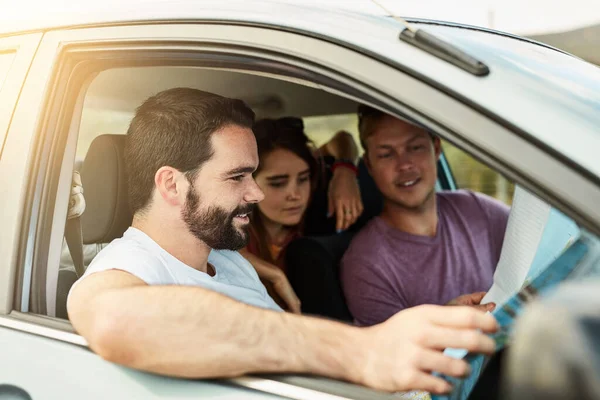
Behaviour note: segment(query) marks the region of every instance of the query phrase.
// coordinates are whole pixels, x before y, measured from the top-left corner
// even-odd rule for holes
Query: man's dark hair
[[[129,176],[128,187],[130,206],[133,213],[144,210],[149,204],[154,187],[154,178],[157,170],[164,166],[170,166],[184,173],[192,182],[203,163],[211,158],[214,152],[211,142],[211,137],[214,132],[227,125],[236,125],[252,129],[255,117],[254,112],[241,100],[227,98],[211,93],[189,88],[173,88],[159,93],[149,98],[137,109],[126,136],[124,157]]]

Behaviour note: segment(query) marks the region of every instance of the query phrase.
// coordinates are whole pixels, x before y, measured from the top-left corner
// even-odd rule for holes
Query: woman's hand
[[[278,304],[281,306],[286,306],[287,310],[293,313],[300,314],[301,312],[301,303],[283,271],[276,266],[249,252],[246,248],[239,250],[241,255],[249,261],[256,271],[260,279],[266,284],[268,290],[270,285],[270,287],[276,292],[274,293],[278,298],[273,299],[278,303],[282,302],[285,304]]]
[[[273,279],[271,282],[273,288],[277,294],[285,304],[290,312],[297,314],[301,314],[301,303],[285,274],[281,270],[277,270],[280,272]]]
[[[348,168],[341,166],[334,170],[333,176],[329,184],[328,191],[328,216],[336,215],[336,231],[340,232],[347,229],[357,220],[364,210],[360,193],[360,189],[358,183],[355,172]]]

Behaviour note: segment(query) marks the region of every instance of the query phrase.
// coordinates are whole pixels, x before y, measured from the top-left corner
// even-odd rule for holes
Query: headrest
[[[99,243],[108,243],[117,238],[121,237],[132,221],[132,215],[129,209],[127,187],[127,174],[124,161],[124,153],[125,135],[108,135],[104,134],[97,137],[93,140],[81,167],[81,177],[86,205],[86,209],[81,218],[83,240],[84,244]]]

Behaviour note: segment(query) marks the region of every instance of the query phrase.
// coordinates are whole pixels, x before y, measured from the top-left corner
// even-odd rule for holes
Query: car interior
[[[85,209],[78,215],[67,220],[55,295],[55,317],[67,319],[66,302],[70,288],[98,252],[113,240],[122,236],[132,220],[127,197],[127,173],[123,158],[124,135],[137,106],[150,96],[167,88],[185,86],[242,99],[256,112],[257,118],[274,118],[291,115],[303,117],[307,135],[319,146],[341,129],[352,133],[359,148],[356,112],[358,103],[330,93],[313,84],[302,81],[277,79],[261,74],[188,67],[139,67],[111,69],[101,72],[93,81],[86,92],[80,125],[74,169],[80,176]],[[339,263],[354,234],[382,209],[382,199],[362,160],[358,170],[358,179],[365,211],[358,221],[345,233],[328,236],[300,238],[291,245],[286,255],[289,279],[303,305],[303,312],[350,322],[352,318],[346,306],[338,278]],[[438,189],[448,189],[443,168],[439,168]],[[306,265],[321,266],[307,275]],[[48,292],[46,298],[51,299],[53,292]]]
[[[356,111],[358,103],[329,92],[317,84],[289,78],[274,77],[263,73],[189,67],[136,67],[107,69],[96,76],[85,93],[73,170],[80,174],[84,210],[66,221],[65,231],[56,289],[47,293],[47,301],[55,304],[54,317],[67,319],[66,300],[70,288],[98,252],[113,240],[122,236],[132,220],[127,197],[127,173],[123,159],[124,135],[137,106],[153,94],[172,87],[190,87],[242,99],[255,111],[257,119],[299,115],[304,120],[306,133],[317,146],[327,141],[336,131],[343,130],[352,133],[359,148]],[[358,221],[344,233],[327,236],[302,237],[291,244],[286,255],[288,277],[301,302],[304,313],[351,322],[352,317],[346,306],[338,276],[340,260],[355,233],[382,209],[382,199],[362,160],[358,170],[358,179],[365,211]],[[438,167],[438,190],[449,189],[448,168]],[[306,265],[319,266],[307,273]]]
[[[227,96],[243,99],[256,112],[257,118],[292,115],[312,117],[312,125],[321,125],[322,138],[317,135],[311,137],[316,143],[323,142],[338,129],[353,129],[356,103],[321,90],[318,86],[267,77],[262,74],[186,67],[148,67],[144,68],[122,68],[103,71],[94,79],[86,93],[82,112],[74,170],[80,174],[85,210],[78,216],[69,219],[66,224],[55,298],[56,309],[55,317],[67,319],[66,300],[70,288],[94,257],[104,246],[122,235],[132,221],[127,198],[127,172],[124,165],[123,156],[124,135],[137,106],[150,96],[171,87],[192,87]],[[325,118],[329,115],[336,115],[337,119],[331,128],[326,125],[332,123]]]

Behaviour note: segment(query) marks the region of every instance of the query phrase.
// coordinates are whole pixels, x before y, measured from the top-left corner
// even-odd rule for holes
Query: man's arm
[[[328,215],[336,214],[336,231],[347,230],[359,217],[362,213],[364,209],[355,172],[348,168],[343,167],[341,168],[336,168],[329,184],[328,193]],[[332,156],[337,160],[348,160],[355,164],[358,157],[358,148],[351,134],[344,131],[339,131],[325,144],[319,150],[322,155],[327,155]]]
[[[434,371],[453,376],[465,375],[469,369],[466,363],[443,355],[440,351],[447,347],[465,348],[474,352],[493,352],[494,341],[478,331],[491,332],[498,328],[493,316],[469,308],[425,306],[414,308],[398,314],[384,324],[370,328],[358,328],[330,321],[261,309],[240,303],[217,293],[197,287],[181,286],[149,286],[124,271],[110,270],[93,274],[85,278],[73,289],[68,302],[69,316],[76,330],[86,338],[91,348],[105,359],[130,367],[172,376],[201,378],[234,376],[254,372],[281,372],[308,373],[346,380],[378,389],[393,391],[420,389],[438,393],[450,390],[448,383],[428,373]]]
[[[482,299],[484,298],[487,292],[474,292],[476,293],[465,294],[458,297],[450,301],[445,305],[452,306],[469,306],[474,307],[486,312],[491,312],[495,309],[496,305],[494,302],[492,302],[481,304]]]
[[[358,148],[351,134],[345,131],[339,131],[326,143],[319,148],[321,155],[326,156],[332,156],[337,160],[341,159],[355,162],[358,157]]]

